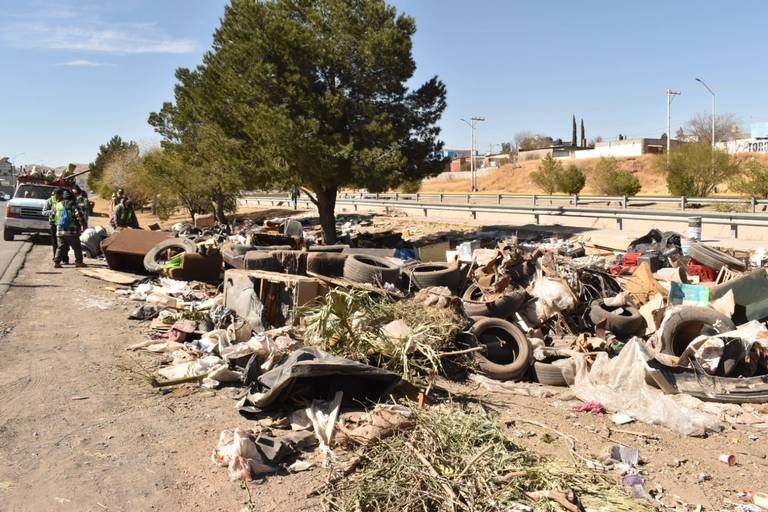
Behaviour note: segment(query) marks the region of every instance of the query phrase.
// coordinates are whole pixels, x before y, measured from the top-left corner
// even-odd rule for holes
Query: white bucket
[[[700,241],[702,233],[702,221],[701,217],[692,217],[688,219],[688,237],[695,241]]]
[[[684,256],[689,256],[690,248],[692,242],[691,239],[687,238],[681,238],[681,246],[682,252]]]

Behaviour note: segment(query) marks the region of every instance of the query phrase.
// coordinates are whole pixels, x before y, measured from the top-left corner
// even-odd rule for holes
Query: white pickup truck
[[[3,240],[12,241],[15,235],[25,233],[50,233],[48,216],[42,213],[46,203],[57,186],[37,183],[22,183],[17,186],[12,199],[7,203],[6,207],[3,231]]]

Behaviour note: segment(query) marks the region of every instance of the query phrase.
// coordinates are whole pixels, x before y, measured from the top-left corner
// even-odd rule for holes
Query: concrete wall
[[[550,147],[545,149],[522,151],[518,152],[518,161],[540,160],[545,158],[547,154],[551,154],[554,152]]]
[[[726,142],[722,142],[715,144],[721,149],[723,149],[732,154],[741,153],[759,153],[768,154],[768,140],[749,138],[751,139],[742,139]]]

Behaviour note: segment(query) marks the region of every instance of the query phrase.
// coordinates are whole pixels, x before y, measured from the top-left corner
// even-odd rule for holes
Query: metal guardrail
[[[502,204],[506,202],[530,202],[534,207],[543,201],[566,201],[578,207],[579,203],[600,202],[619,202],[624,209],[633,204],[662,203],[679,205],[681,211],[692,205],[713,204],[743,204],[748,206],[754,214],[758,205],[768,205],[768,199],[759,199],[752,197],[680,197],[658,196],[614,196],[580,195],[499,194],[455,193],[386,193],[382,194],[364,193],[341,193],[338,198],[351,199],[380,199],[400,201],[410,201],[435,200],[440,203],[455,200],[459,200],[466,203],[489,203]]]
[[[623,220],[638,220],[666,222],[687,222],[692,215],[684,210],[640,208],[628,208],[626,200],[620,209],[581,206],[488,204],[471,202],[453,203],[429,201],[418,201],[414,199],[390,199],[386,197],[394,194],[380,195],[378,199],[365,199],[345,197],[342,193],[337,199],[336,205],[350,205],[356,210],[360,207],[410,209],[422,210],[426,217],[429,210],[468,212],[474,217],[479,213],[491,213],[532,215],[536,224],[540,223],[540,216],[581,217],[599,219],[615,219],[618,229],[623,229]],[[768,214],[758,213],[744,213],[697,211],[693,216],[701,218],[703,224],[729,225],[732,238],[737,238],[739,226],[751,226],[768,227]],[[289,198],[282,194],[274,195],[245,196],[241,199],[245,204],[268,205],[274,206],[280,203],[290,203]],[[300,198],[299,203],[310,207],[314,205],[308,199]],[[601,201],[611,200],[604,196],[589,196],[599,197]],[[564,199],[569,196],[551,196]],[[764,199],[760,204],[768,204]]]

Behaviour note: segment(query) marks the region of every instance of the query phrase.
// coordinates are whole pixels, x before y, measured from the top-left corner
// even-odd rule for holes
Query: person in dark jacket
[[[75,252],[75,267],[84,267],[83,257],[83,253],[79,238],[84,224],[84,216],[80,210],[71,192],[67,190],[62,193],[62,200],[56,206],[55,224],[57,229],[58,247],[56,255],[54,259],[54,268],[61,268],[61,264],[71,247]]]

